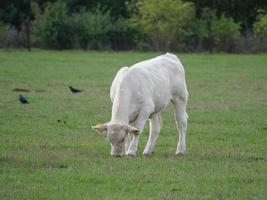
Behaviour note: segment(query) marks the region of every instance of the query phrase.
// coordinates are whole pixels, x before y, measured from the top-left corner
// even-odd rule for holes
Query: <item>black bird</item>
[[[23,104],[29,104],[29,103],[26,99],[26,98],[21,95],[19,95],[19,101]]]
[[[78,93],[84,91],[82,90],[76,89],[71,86],[69,86],[69,90],[70,89],[72,93]]]

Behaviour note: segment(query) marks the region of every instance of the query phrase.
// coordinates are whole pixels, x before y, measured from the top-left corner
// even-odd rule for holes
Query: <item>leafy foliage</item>
[[[229,52],[231,52],[234,46],[234,44],[235,40],[239,37],[240,33],[240,25],[234,22],[232,18],[227,18],[224,16],[221,17],[221,18],[214,21],[212,23],[211,29],[214,40],[216,46],[222,50]]]
[[[68,48],[71,43],[73,33],[71,29],[71,24],[69,20],[69,16],[68,16],[66,4],[61,1],[59,1],[53,4],[50,4],[46,7],[44,15],[42,15],[38,16],[37,20],[34,27],[35,29],[35,33],[38,37],[39,43],[44,44],[48,47],[48,46],[56,48]]]
[[[96,49],[101,47],[101,45],[103,46],[106,40],[107,33],[112,30],[112,21],[109,12],[103,13],[99,8],[94,12],[84,10],[84,9],[79,12],[69,15],[66,3],[60,1],[53,4],[49,4],[45,11],[44,15],[39,16],[39,18],[36,22],[35,27],[36,33],[39,37],[39,41],[46,46],[51,46],[55,48],[63,48],[80,47],[86,49],[90,44],[90,47]]]
[[[239,36],[239,31],[240,27],[239,24],[235,23],[232,18],[227,18],[224,16],[220,17],[222,18],[215,20],[217,21],[213,21],[212,27],[212,31],[214,35],[216,42],[225,42],[223,41],[227,38],[235,38]]]
[[[4,22],[8,23],[13,26],[18,30],[20,31],[22,28],[22,27],[26,20],[33,20],[34,18],[34,14],[31,9],[31,1],[29,0],[22,0],[24,1],[18,0],[1,0],[0,3],[0,19]]]
[[[150,42],[154,49],[158,50],[163,48],[165,49],[169,49],[174,46],[183,46],[186,37],[191,34],[190,26],[188,26],[190,21],[194,20],[194,9],[193,4],[189,3],[183,3],[182,1],[162,0],[148,0],[144,1],[140,1],[137,6],[139,13],[132,18],[132,22],[134,26],[138,28],[143,34],[148,42]]]
[[[1,29],[1,34],[6,37],[0,37],[0,46],[4,47],[8,44],[16,43],[22,46],[27,46],[30,50],[31,39],[36,47],[56,48],[61,49],[65,48],[102,49],[126,50],[133,49],[151,50],[212,51],[216,51],[239,52],[245,46],[250,51],[262,50],[266,49],[262,43],[267,40],[266,32],[266,19],[267,5],[266,1],[256,0],[254,1],[228,0],[223,1],[197,0],[100,0],[96,1],[76,0],[2,0],[0,3],[0,19],[5,25],[5,29]],[[10,38],[9,42],[1,38]]]
[[[103,13],[100,9],[101,8],[97,8],[95,12],[90,12],[83,10],[78,13],[73,14],[69,20],[72,22],[72,29],[74,33],[74,41],[81,47],[85,49],[89,46],[94,49],[104,48],[103,47],[108,40],[108,33],[113,29],[112,25],[113,23],[109,12],[107,12]]]
[[[215,10],[209,9],[210,8],[205,8],[202,13],[200,17],[200,18],[195,20],[194,29],[193,33],[194,33],[195,40],[197,40],[199,46],[205,46],[209,51],[213,51],[214,46],[215,47],[219,50],[222,50],[230,52],[233,50],[235,41],[239,36],[240,34],[240,26],[237,22],[236,24],[233,19],[229,17],[226,17],[223,15],[220,17],[217,16]]]
[[[258,19],[257,23],[256,21],[253,27],[254,33],[255,33],[257,37],[262,38],[266,38],[267,36],[267,13],[265,14],[259,14]]]
[[[257,0],[245,0],[247,1],[241,0],[223,0],[219,1],[213,0],[183,0],[189,2],[193,2],[196,7],[196,13],[197,17],[199,17],[206,12],[206,11],[205,7],[216,11],[216,16],[220,18],[220,17],[224,15],[232,18],[241,25],[241,32],[244,34],[248,33],[252,28],[254,23],[257,18],[258,12],[256,10],[260,8],[264,10],[267,10],[267,1]]]

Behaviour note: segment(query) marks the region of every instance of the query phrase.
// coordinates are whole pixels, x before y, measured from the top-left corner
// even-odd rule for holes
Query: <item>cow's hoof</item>
[[[181,157],[185,156],[184,155],[184,153],[180,152],[179,152],[175,154],[178,156]]]
[[[128,157],[135,157],[137,155],[131,152],[127,152],[125,155]]]
[[[124,154],[128,157],[135,157],[136,156],[135,152],[131,151],[128,151]]]
[[[121,157],[121,155],[110,155],[113,157]]]
[[[143,155],[147,157],[151,156],[153,153],[154,152],[144,152]]]
[[[150,157],[152,154],[143,153],[145,154],[142,154],[146,157]]]
[[[132,159],[136,157],[134,154],[127,154],[126,156],[127,158]]]

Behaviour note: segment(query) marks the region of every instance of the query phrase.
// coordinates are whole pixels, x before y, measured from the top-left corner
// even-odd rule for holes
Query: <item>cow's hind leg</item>
[[[174,107],[174,111],[175,115],[177,128],[179,131],[179,139],[177,148],[176,153],[178,155],[182,155],[185,153],[186,147],[186,138],[187,122],[188,116],[186,112],[187,96],[187,94],[184,98],[178,97],[177,98],[173,100]]]
[[[147,144],[143,153],[144,155],[148,155],[152,154],[155,146],[156,141],[159,135],[161,127],[162,126],[160,113],[157,113],[152,116],[150,120],[150,131],[149,138]]]

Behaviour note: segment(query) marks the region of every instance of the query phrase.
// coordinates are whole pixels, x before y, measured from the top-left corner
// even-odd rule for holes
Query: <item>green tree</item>
[[[240,26],[238,23],[234,22],[233,18],[222,15],[219,18],[216,14],[216,11],[208,8],[204,8],[202,13],[199,19],[196,20],[195,25],[194,34],[195,32],[196,37],[198,37],[198,48],[202,48],[206,49],[211,52],[212,52],[215,46],[217,49],[229,52],[233,51],[234,46],[235,44],[235,40],[239,37],[240,33]]]
[[[189,3],[184,3],[179,0],[175,1],[171,0],[142,0],[144,1],[139,1],[137,5],[138,13],[132,17],[132,22],[135,27],[139,29],[148,42],[152,45],[154,49],[159,50],[164,49],[166,50],[171,49],[184,46],[184,41],[187,36],[191,34],[190,26],[190,22],[194,17],[194,8],[193,4]]]
[[[89,0],[91,1],[85,0],[65,0],[66,3],[68,8],[73,12],[76,12],[82,10],[80,9],[85,9],[90,11],[94,11],[98,8],[100,7],[103,12],[109,11],[112,18],[114,19],[118,19],[122,17],[127,18],[128,18],[130,14],[128,9],[127,8],[127,4],[137,1],[135,0]]]
[[[58,49],[66,48],[70,48],[71,46],[73,33],[71,27],[72,25],[69,19],[69,15],[68,10],[65,3],[63,1],[59,1],[54,3],[49,3],[46,8],[45,11],[44,15],[39,15],[36,20],[34,26],[34,31],[38,41],[47,47],[60,48]]]
[[[236,24],[233,19],[228,17],[228,18],[223,15],[218,19],[219,20],[213,21],[211,28],[212,26],[212,32],[215,44],[216,45],[221,49],[228,52],[232,52],[235,44],[235,40],[240,36],[240,26],[237,22]]]
[[[4,22],[9,24],[12,26],[14,26],[17,31],[20,33],[24,25],[26,32],[26,45],[28,50],[30,51],[31,49],[30,34],[31,24],[31,20],[35,19],[34,18],[34,15],[31,8],[31,0],[1,0],[0,3],[0,19]]]
[[[49,3],[45,9],[44,14],[37,16],[34,26],[35,27],[34,31],[37,38],[37,41],[47,47],[57,48],[59,49],[76,47],[85,49],[89,47],[93,49],[102,49],[110,44],[109,40],[110,34],[116,27],[113,22],[110,15],[109,11],[104,12],[98,7],[93,11],[89,11],[82,9],[76,12],[71,14],[67,8],[67,4],[63,1],[59,1],[54,3]]]
[[[70,20],[72,24],[72,27],[75,39],[81,47],[85,49],[89,46],[93,49],[99,49],[104,48],[105,45],[108,46],[109,33],[113,30],[114,26],[112,26],[113,22],[110,15],[109,11],[105,12],[101,11],[100,7],[97,7],[95,11],[89,11],[83,10],[72,15]]]
[[[253,30],[256,36],[260,38],[267,38],[267,13],[264,13],[263,11],[259,11],[261,12],[259,13],[257,21],[255,22],[253,26]]]
[[[241,29],[244,34],[245,34],[251,31],[253,27],[253,23],[254,23],[257,17],[257,10],[260,9],[267,10],[267,1],[259,0],[220,0],[222,1],[214,0],[183,0],[187,2],[192,2],[195,4],[196,8],[196,14],[199,18],[201,14],[205,12],[205,8],[208,8],[214,10],[216,14],[216,16],[220,18],[223,15],[233,18],[235,22],[237,22],[241,25]]]

